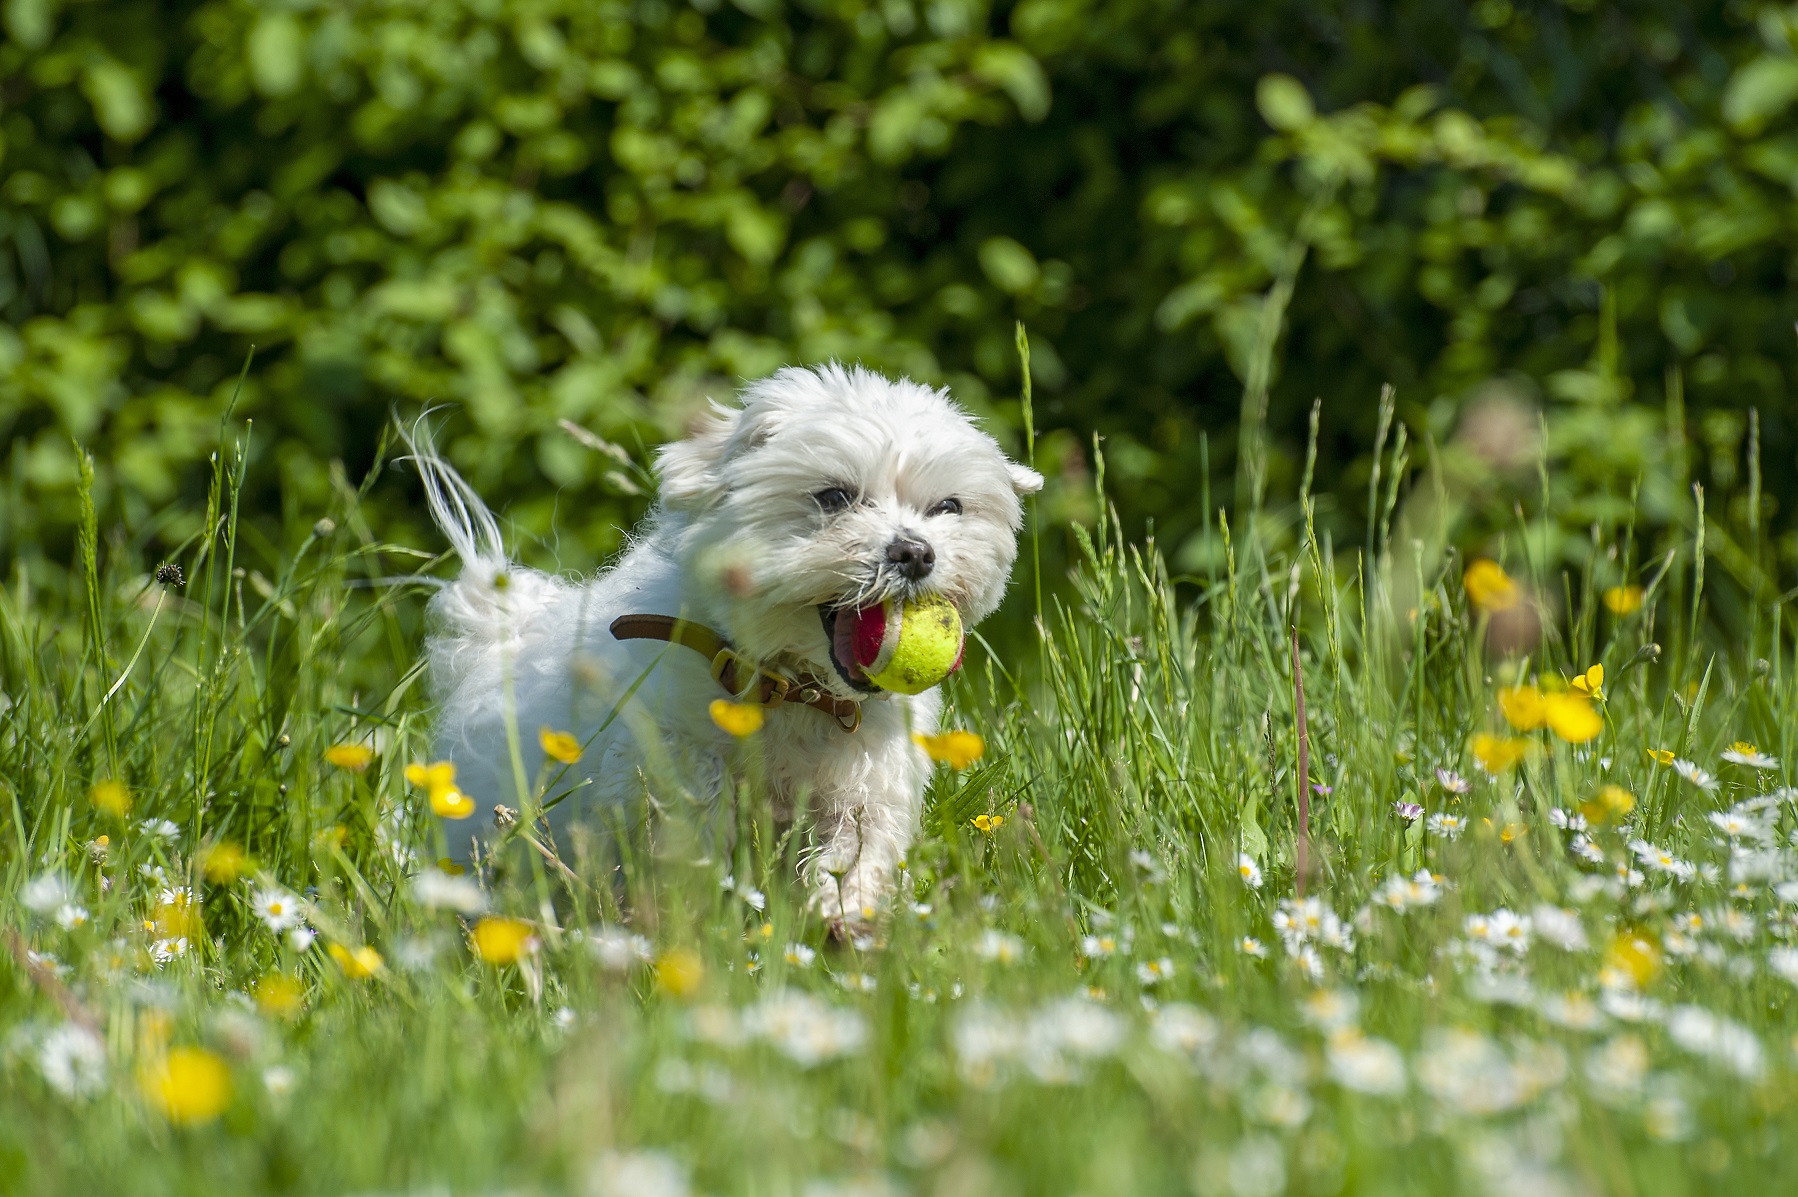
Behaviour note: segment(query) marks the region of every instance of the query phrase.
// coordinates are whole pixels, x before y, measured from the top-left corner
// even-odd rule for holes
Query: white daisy
[[[189,940],[185,937],[173,937],[159,940],[153,943],[151,949],[151,957],[157,967],[161,968],[173,960],[185,956],[189,949]]]
[[[465,876],[455,876],[434,868],[422,870],[412,881],[413,896],[421,905],[434,909],[448,909],[464,915],[479,914],[488,908],[487,896],[477,883]]]
[[[975,945],[976,954],[982,959],[1003,964],[1015,963],[1024,955],[1025,945],[1017,936],[995,929],[990,928],[985,930]]]
[[[1760,751],[1752,744],[1742,741],[1737,741],[1727,750],[1722,753],[1722,759],[1732,763],[1759,770],[1768,771],[1777,769],[1779,765],[1777,758]]]
[[[1136,967],[1136,972],[1141,983],[1145,985],[1153,985],[1172,977],[1175,971],[1175,967],[1171,959],[1163,957],[1157,960],[1140,962]]]
[[[60,873],[43,873],[27,882],[19,892],[20,901],[29,910],[37,914],[47,914],[74,900],[75,894],[70,884]]]
[[[278,934],[295,928],[301,921],[301,903],[297,896],[277,885],[257,890],[252,902],[252,908],[255,914],[273,932]]]
[[[1437,813],[1429,817],[1427,824],[1429,831],[1452,841],[1458,839],[1467,827],[1467,818],[1460,816],[1456,816],[1443,813]]]
[[[107,1068],[106,1046],[93,1032],[74,1024],[64,1024],[46,1034],[38,1046],[37,1064],[46,1082],[65,1098],[92,1097],[104,1088]]]
[[[1238,871],[1241,879],[1248,888],[1255,890],[1261,889],[1263,882],[1262,872],[1256,862],[1247,853],[1241,853],[1239,857]]]
[[[1675,759],[1671,767],[1687,781],[1700,789],[1708,792],[1717,789],[1719,783],[1717,778],[1693,762],[1682,759]]]

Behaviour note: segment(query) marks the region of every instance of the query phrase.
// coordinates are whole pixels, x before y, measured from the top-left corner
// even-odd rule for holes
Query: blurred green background
[[[1577,563],[1592,524],[1625,519],[1639,481],[1638,521],[1689,534],[1694,480],[1734,496],[1728,526],[1795,559],[1780,510],[1798,500],[1791,280],[1798,244],[1798,10],[1776,4],[1243,0],[872,0],[375,0],[358,4],[4,0],[0,66],[0,559],[55,583],[78,523],[76,442],[95,452],[102,523],[148,566],[199,526],[220,420],[250,345],[257,351],[236,412],[254,420],[245,520],[273,554],[291,547],[329,503],[334,477],[360,481],[391,418],[438,404],[449,454],[512,518],[526,557],[576,568],[602,560],[646,501],[626,472],[561,427],[569,420],[642,456],[702,402],[782,363],[843,357],[949,386],[1022,451],[1014,322],[1030,329],[1047,521],[1090,519],[1094,433],[1128,530],[1153,526],[1178,568],[1200,569],[1217,549],[1204,509],[1231,503],[1253,347],[1278,329],[1266,414],[1269,495],[1297,490],[1313,400],[1321,399],[1315,489],[1352,496],[1368,486],[1386,382],[1410,448],[1388,462],[1431,482],[1450,540],[1491,540],[1522,500],[1561,517],[1549,554]],[[383,533],[426,543],[408,476],[388,469],[373,484]],[[1359,499],[1322,503],[1318,520],[1354,545],[1367,532]],[[1758,552],[1735,554],[1710,542],[1750,591]]]

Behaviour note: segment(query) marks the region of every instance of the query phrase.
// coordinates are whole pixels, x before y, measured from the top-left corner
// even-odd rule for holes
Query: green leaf
[[[1032,56],[1018,45],[1007,42],[992,42],[982,46],[974,53],[971,65],[975,75],[1002,88],[1011,98],[1026,121],[1034,123],[1042,120],[1048,113],[1051,102],[1050,84],[1042,68]]]
[[[1026,293],[1034,287],[1040,276],[1040,267],[1031,252],[1017,241],[1007,237],[991,237],[982,243],[978,252],[979,262],[985,274],[1000,289],[1014,295]]]
[[[1265,75],[1256,86],[1256,106],[1270,127],[1283,132],[1289,132],[1308,126],[1316,117],[1315,107],[1303,84],[1291,76],[1281,73]]]
[[[121,142],[135,142],[148,131],[153,115],[149,99],[136,75],[123,65],[111,59],[100,59],[84,69],[81,76],[81,88],[93,108],[96,119],[107,135]]]
[[[253,26],[246,40],[245,53],[252,80],[257,90],[265,96],[276,97],[291,95],[299,89],[305,74],[305,33],[293,14],[277,12],[264,16]]]
[[[1798,98],[1798,58],[1762,56],[1748,63],[1732,76],[1723,96],[1721,111],[1726,121],[1739,132],[1756,132],[1770,119],[1782,113]]]

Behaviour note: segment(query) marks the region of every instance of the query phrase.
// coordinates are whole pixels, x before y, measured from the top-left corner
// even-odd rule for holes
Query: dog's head
[[[744,390],[738,409],[717,405],[693,436],[665,447],[659,457],[662,509],[679,530],[679,551],[701,592],[697,601],[741,649],[758,660],[800,664],[845,697],[873,692],[836,631],[837,612],[924,595],[939,595],[954,603],[969,626],[998,606],[1015,558],[1022,513],[1019,497],[1041,488],[1041,476],[1011,461],[942,391],[833,364],[814,369],[786,368]]]

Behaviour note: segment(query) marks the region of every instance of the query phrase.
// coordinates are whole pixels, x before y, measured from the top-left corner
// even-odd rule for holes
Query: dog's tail
[[[423,483],[429,513],[463,563],[463,574],[437,592],[430,609],[440,626],[430,639],[434,682],[440,688],[454,688],[469,671],[494,660],[496,650],[515,645],[527,632],[534,618],[559,597],[564,585],[554,577],[509,562],[496,517],[470,485],[437,452],[423,417],[410,430],[402,426],[398,430]]]
[[[424,416],[410,430],[400,426],[397,432],[410,453],[404,460],[415,464],[425,490],[428,509],[434,521],[447,538],[466,568],[488,573],[506,568],[507,559],[497,522],[493,514],[473,489],[437,452]]]

